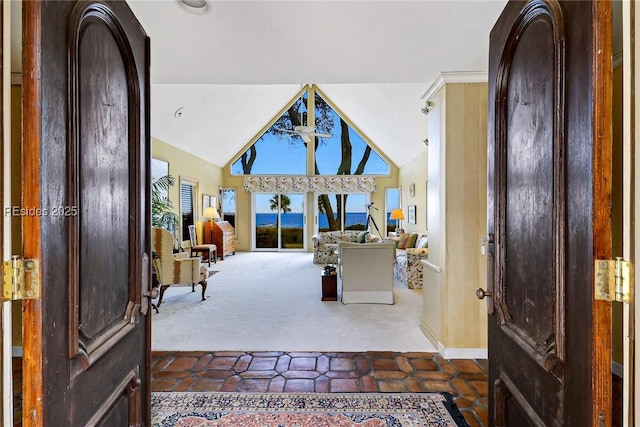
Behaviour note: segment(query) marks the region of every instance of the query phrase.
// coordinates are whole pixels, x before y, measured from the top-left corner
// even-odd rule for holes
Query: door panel
[[[44,384],[25,393],[24,423],[31,426],[34,410],[40,424],[48,425],[147,425],[149,421],[149,345],[150,319],[147,314],[148,300],[142,295],[149,287],[150,220],[148,199],[150,148],[148,129],[148,39],[125,2],[45,2],[28,2],[24,16],[36,24],[25,32],[26,44],[40,45],[40,50],[30,52],[38,63],[40,90],[32,91],[37,81],[25,80],[25,103],[40,105],[40,110],[25,116],[25,123],[41,130],[28,138],[32,149],[39,154],[36,162],[25,164],[25,173],[41,177],[41,182],[28,182],[24,192],[41,193],[30,201],[44,213],[24,228],[33,246],[41,246],[42,301],[25,307],[25,335],[41,338],[41,350],[25,342],[25,384]]]
[[[509,2],[492,31],[490,40],[489,101],[488,235],[493,237],[488,253],[489,305],[489,355],[491,424],[498,426],[587,426],[598,420],[592,402],[606,401],[606,391],[599,381],[608,377],[602,370],[608,356],[600,352],[601,360],[594,361],[594,339],[601,337],[607,345],[607,330],[593,329],[607,309],[594,312],[592,296],[593,286],[592,270],[594,255],[607,256],[606,249],[597,242],[605,242],[608,231],[600,226],[607,212],[599,208],[607,203],[610,169],[601,167],[608,159],[606,127],[598,127],[593,105],[602,101],[597,88],[607,81],[594,67],[599,58],[610,58],[610,51],[603,44],[600,57],[593,54],[596,33],[606,37],[606,28],[592,25],[606,15],[607,2],[535,1]],[[597,117],[605,123],[612,113],[603,109]]]

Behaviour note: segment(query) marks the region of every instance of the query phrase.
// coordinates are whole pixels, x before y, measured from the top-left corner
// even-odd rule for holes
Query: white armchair
[[[339,275],[342,286],[342,303],[346,304],[353,303],[373,303],[394,304],[393,287],[394,283],[393,272],[393,265],[395,261],[395,242],[377,243],[360,243],[340,242],[338,246],[339,258]]]

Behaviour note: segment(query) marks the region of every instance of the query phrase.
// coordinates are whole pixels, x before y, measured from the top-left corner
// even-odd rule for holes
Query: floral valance
[[[376,188],[376,182],[374,177],[366,176],[314,176],[310,177],[304,176],[245,176],[243,188],[246,192],[290,193],[302,193],[306,192],[329,193],[361,193],[374,192]]]

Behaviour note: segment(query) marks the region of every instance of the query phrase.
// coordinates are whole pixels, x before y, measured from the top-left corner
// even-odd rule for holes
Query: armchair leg
[[[163,297],[164,294],[166,290],[170,285],[161,285],[160,287],[160,291],[159,300],[157,304],[157,306],[158,308],[161,304]]]
[[[204,280],[200,282],[200,284],[202,288],[202,301],[206,300],[205,296],[205,292],[207,287],[207,280]]]
[[[197,283],[200,284],[202,288],[202,301],[206,300],[205,296],[205,292],[207,287],[207,283],[206,279],[199,282]],[[192,292],[195,292],[195,287],[196,283],[192,283]]]

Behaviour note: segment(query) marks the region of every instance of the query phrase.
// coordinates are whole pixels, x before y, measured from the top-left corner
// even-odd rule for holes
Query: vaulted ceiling
[[[464,71],[487,71],[489,32],[505,4],[503,0],[441,1],[369,1],[365,0],[335,1],[212,0],[209,12],[203,15],[190,14],[174,0],[128,0],[129,4],[151,39],[151,123],[153,136],[222,167],[231,160],[249,141],[299,90],[302,84],[314,83],[399,167],[426,149],[422,141],[426,138],[426,120],[420,109],[424,105],[423,94],[441,72]]]

